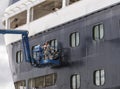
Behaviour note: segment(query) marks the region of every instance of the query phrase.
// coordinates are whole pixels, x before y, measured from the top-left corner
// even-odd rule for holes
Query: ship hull
[[[62,50],[64,50],[64,59],[66,63],[65,65],[62,65],[58,67],[44,66],[46,67],[35,67],[31,65],[31,64],[24,61],[22,63],[18,64],[16,62],[16,52],[20,50],[22,50],[22,42],[20,41],[10,44],[7,47],[9,55],[11,68],[12,69],[13,79],[15,83],[22,80],[25,80],[27,89],[30,89],[28,83],[30,79],[42,76],[49,74],[56,73],[57,75],[57,79],[55,84],[51,86],[44,87],[44,88],[51,89],[70,89],[71,87],[71,76],[75,74],[79,74],[81,77],[80,83],[80,88],[83,89],[119,89],[120,87],[120,69],[119,71],[120,64],[119,66],[120,59],[119,61],[120,55],[119,56],[120,50],[120,38],[119,40],[120,34],[120,30],[119,32],[120,26],[120,5],[118,4],[113,6],[106,8],[102,10],[74,20],[69,22],[53,28],[41,33],[39,33],[35,35],[30,37],[29,39],[31,51],[32,54],[32,47],[39,44],[43,44],[47,41],[54,39],[57,39],[59,45]],[[100,23],[104,24],[105,30],[103,39],[98,41],[93,40],[93,27],[98,24],[102,24]],[[94,71],[99,70],[102,69],[105,71],[105,83],[103,86],[99,86],[98,88],[94,82]],[[80,34],[80,42],[79,46],[75,47],[70,47],[70,34],[75,32],[79,32]],[[36,89],[40,89],[42,88],[38,88]]]

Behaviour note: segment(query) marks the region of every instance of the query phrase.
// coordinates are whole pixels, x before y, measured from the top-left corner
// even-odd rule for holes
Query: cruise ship
[[[26,59],[22,43],[22,39],[20,35],[7,34],[4,36],[9,58],[10,65],[13,79],[15,87],[15,89],[120,89],[120,46],[120,0],[11,0],[9,7],[5,10],[3,18],[3,23],[6,29],[13,31],[22,30],[27,30],[29,33],[28,38],[29,36],[30,54],[32,59],[26,61]],[[44,48],[47,43],[49,50],[46,51]]]

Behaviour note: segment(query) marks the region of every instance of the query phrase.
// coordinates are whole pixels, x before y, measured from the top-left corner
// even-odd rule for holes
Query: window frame
[[[14,83],[15,89],[19,89],[21,85],[23,85],[23,89],[26,89],[26,81],[24,80],[19,81]]]
[[[70,45],[70,47],[75,48],[75,47],[78,47],[80,45],[80,33],[79,32],[74,32],[69,35],[69,45]],[[72,42],[73,39],[75,43],[74,43],[75,44],[74,46],[72,45],[73,43]],[[79,37],[78,39],[79,39],[77,43],[77,37]],[[75,35],[75,37],[74,38],[71,37]],[[79,35],[77,36],[77,34]],[[75,38],[75,39],[74,38]],[[78,43],[78,44],[77,44]]]
[[[32,59],[33,57],[34,59],[38,59],[37,58],[37,53],[39,52],[35,52],[33,51],[35,46],[39,46],[37,45],[33,46],[32,47],[32,53],[31,51],[32,55]],[[35,56],[33,55],[35,54]],[[36,58],[34,58],[35,57],[36,57]]]
[[[50,46],[54,49],[57,50],[58,46],[58,40],[57,39],[54,39],[49,41],[50,42]],[[55,45],[52,45],[52,41],[53,43]]]
[[[40,86],[43,88],[49,87],[50,86],[54,86],[56,84],[57,80],[57,73],[52,73],[50,74],[41,76],[30,79],[29,80],[28,82],[29,88],[34,87],[35,87],[37,83],[37,79],[38,80],[41,78],[42,81],[40,81],[42,85]],[[48,76],[52,76],[52,83],[50,85],[46,85],[46,77]],[[31,82],[33,82],[34,80],[34,84],[32,85],[31,86]],[[43,78],[43,79],[42,80],[42,78]]]
[[[23,62],[23,54],[22,50],[20,50],[16,52],[16,63],[19,64]],[[19,59],[19,60],[18,61],[18,59]]]
[[[94,73],[94,84],[97,86],[103,86],[104,85],[106,80],[105,77],[105,70],[103,69],[98,69],[100,70],[96,70]],[[96,83],[99,82],[99,84]],[[98,77],[98,81],[97,79]],[[102,80],[103,79],[105,80]]]
[[[51,4],[48,4],[46,5],[46,3],[48,3],[49,0],[47,0],[32,7],[30,9],[31,9],[30,14],[33,14],[31,15],[32,17],[31,17],[30,22],[34,21],[40,18],[41,18],[51,13],[56,12],[58,10],[62,9],[62,0],[60,2],[57,2],[57,0],[52,1],[54,5],[54,7],[53,8],[49,7],[49,10],[47,6]],[[45,7],[46,6],[47,7],[47,11],[46,8],[43,10],[40,9],[39,7],[43,8],[43,5]],[[39,11],[43,14],[38,14],[38,13],[35,13]],[[60,4],[60,5],[56,6],[57,4]],[[38,14],[37,16],[35,15]],[[59,1],[59,0],[58,1]],[[41,10],[41,11],[40,10]],[[52,10],[52,11],[51,11]],[[49,12],[48,12],[49,11]]]
[[[57,79],[57,77],[55,73],[54,73],[52,74],[45,75],[45,87],[51,86],[55,85],[56,81],[55,80],[55,75]],[[46,84],[47,80],[47,77],[51,77],[53,79],[51,81],[53,82],[49,85]]]
[[[98,41],[103,39],[105,34],[105,28],[103,23],[99,23],[99,24],[93,26],[92,31],[92,37],[94,41]],[[98,30],[97,31],[97,32],[94,31]],[[97,35],[97,36],[94,35],[98,34]],[[101,28],[101,26],[102,26],[102,27]],[[96,28],[98,29],[95,29]]]
[[[8,21],[9,23],[9,27],[7,28],[14,29],[27,24],[27,10],[23,10],[23,11],[19,13],[14,15],[15,16],[10,17]],[[26,19],[21,19],[21,17],[22,16]]]
[[[74,74],[71,76],[71,82],[70,81],[71,89],[79,89],[81,87],[81,75],[80,74]],[[73,88],[73,79],[75,76],[76,80],[75,81],[76,81],[76,85],[75,85],[75,88]],[[79,76],[79,80],[77,79],[78,77],[77,76]],[[77,85],[79,83],[79,85]],[[79,81],[79,82],[78,82]]]

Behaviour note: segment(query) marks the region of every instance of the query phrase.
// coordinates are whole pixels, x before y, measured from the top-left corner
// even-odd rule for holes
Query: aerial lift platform
[[[56,65],[54,66],[59,65],[60,65],[60,59],[59,58],[54,60],[55,59],[50,60],[52,59],[46,59],[48,60],[43,59],[39,60],[34,59],[31,57],[30,48],[28,35],[28,31],[24,30],[12,30],[0,29],[0,34],[15,34],[22,35],[22,38],[23,50],[25,61],[31,63],[32,66],[38,67],[50,65]],[[35,50],[35,52],[39,52],[39,48],[37,47]]]

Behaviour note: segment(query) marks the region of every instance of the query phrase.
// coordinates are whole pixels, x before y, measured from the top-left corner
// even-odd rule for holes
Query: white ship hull
[[[120,0],[101,0],[103,1],[99,0],[81,0],[83,1],[79,1],[71,5],[64,7],[61,9],[55,12],[51,13],[50,14],[36,20],[32,22],[26,24],[17,28],[17,29],[22,30],[28,30],[29,32],[29,36],[32,36],[43,31],[45,31],[50,28],[53,28],[60,25],[75,19],[78,18],[85,16],[91,13],[95,12],[99,10],[115,4],[120,2]],[[21,36],[15,35],[5,35],[5,41],[6,45],[10,44],[17,41],[21,39]],[[9,9],[8,10],[9,12]]]

